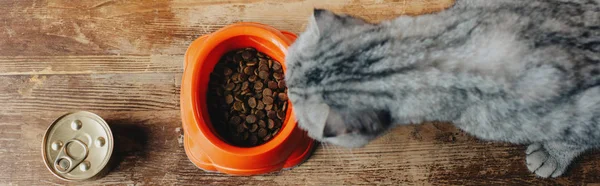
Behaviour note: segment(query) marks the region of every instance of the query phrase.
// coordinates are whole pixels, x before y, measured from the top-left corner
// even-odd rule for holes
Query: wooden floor
[[[88,110],[99,114],[108,121],[119,140],[119,164],[105,177],[96,181],[75,184],[132,185],[318,185],[371,185],[378,184],[425,185],[474,184],[478,185],[531,184],[552,184],[583,185],[600,182],[600,153],[591,152],[579,160],[567,176],[556,179],[539,179],[528,172],[524,164],[524,146],[477,141],[448,124],[438,123],[401,127],[364,148],[351,150],[321,145],[307,162],[291,170],[255,177],[233,177],[216,173],[206,173],[196,168],[185,156],[181,140],[182,135],[179,108],[179,91],[181,83],[183,55],[188,45],[196,38],[234,22],[249,21],[265,23],[281,29],[299,33],[305,26],[313,7],[328,8],[336,12],[354,14],[372,21],[387,19],[403,14],[414,14],[439,10],[451,4],[453,0],[338,0],[334,1],[314,0],[267,1],[259,0],[159,0],[149,1],[93,0],[78,1],[66,0],[47,1],[43,0],[0,0],[0,185],[67,185],[76,183],[64,182],[54,177],[43,165],[40,148],[43,134],[52,121],[66,112],[77,110]]]

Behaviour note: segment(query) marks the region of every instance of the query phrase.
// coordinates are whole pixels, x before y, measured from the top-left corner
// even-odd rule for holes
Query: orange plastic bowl
[[[195,40],[186,51],[180,101],[184,135],[184,146],[186,154],[193,164],[206,171],[215,171],[235,175],[250,175],[261,174],[293,167],[301,163],[310,156],[315,145],[314,140],[308,137],[306,133],[297,126],[296,120],[290,101],[287,111],[286,117],[279,133],[269,141],[261,145],[253,147],[239,147],[231,145],[220,139],[212,125],[207,109],[206,96],[210,74],[220,58],[228,51],[248,47],[253,47],[282,63],[284,74],[286,69],[284,62],[287,49],[297,37],[294,33],[280,31],[266,25],[255,23],[237,23],[223,28],[211,34],[203,36]]]

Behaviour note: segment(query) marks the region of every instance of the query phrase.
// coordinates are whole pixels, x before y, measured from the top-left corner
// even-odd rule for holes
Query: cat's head
[[[318,140],[346,147],[361,147],[383,133],[390,126],[391,120],[390,114],[386,106],[382,101],[387,94],[379,92],[374,88],[367,87],[368,82],[357,79],[354,73],[363,73],[354,69],[356,64],[350,63],[365,63],[374,58],[379,59],[377,54],[368,50],[364,50],[364,46],[379,47],[374,44],[386,42],[377,34],[368,35],[364,32],[379,32],[378,25],[371,24],[361,19],[345,15],[338,15],[326,10],[315,9],[306,29],[289,49],[286,58],[287,69],[286,80],[290,99],[295,110],[300,127],[308,132],[309,136]]]

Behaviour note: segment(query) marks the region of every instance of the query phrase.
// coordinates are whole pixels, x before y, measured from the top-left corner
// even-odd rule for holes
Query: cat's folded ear
[[[334,137],[350,133],[356,133],[373,135],[377,135],[389,127],[391,123],[391,117],[388,111],[384,110],[366,109],[353,110],[351,109],[334,109],[330,108],[327,113],[325,124],[323,130],[323,138]]]
[[[315,8],[313,10],[313,14],[309,22],[308,28],[314,33],[318,35],[322,35],[332,31],[337,28],[351,24],[362,24],[366,23],[364,20],[345,15],[339,15],[325,9]]]
[[[319,35],[324,32],[329,28],[327,24],[331,24],[330,23],[335,21],[336,15],[332,12],[324,9],[314,8],[313,10],[313,14],[309,22],[309,26],[308,26],[311,31],[316,34]]]

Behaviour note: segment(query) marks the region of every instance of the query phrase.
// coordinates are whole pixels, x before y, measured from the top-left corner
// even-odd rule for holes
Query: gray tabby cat
[[[526,151],[526,164],[529,170],[541,177],[556,177],[562,175],[574,158],[589,149],[600,147],[600,0],[458,0],[453,7],[439,13],[414,17],[404,16],[377,24],[368,23],[361,19],[346,15],[339,15],[317,8],[307,28],[289,49],[286,59],[287,68],[286,80],[291,100],[301,128],[307,130],[310,136],[318,140],[346,147],[361,147],[394,126],[429,121],[451,121],[459,128],[481,139],[529,145]]]

